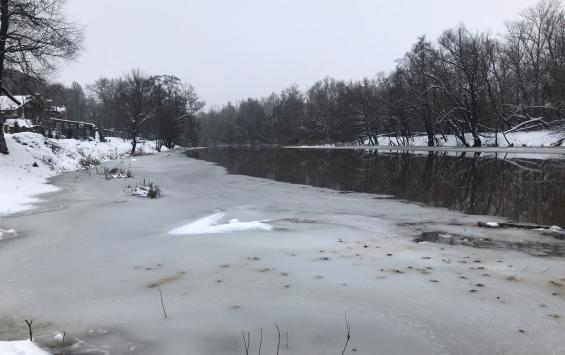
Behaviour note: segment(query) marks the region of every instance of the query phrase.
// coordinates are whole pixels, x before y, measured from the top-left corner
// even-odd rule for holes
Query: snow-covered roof
[[[63,122],[74,123],[78,124],[89,125],[95,127],[97,126],[93,123],[80,121],[76,121],[64,119],[54,118],[50,118],[50,120],[54,121]]]
[[[66,111],[66,107],[64,106],[51,106],[50,109],[51,111],[61,113],[65,113]]]
[[[26,119],[20,119],[22,118],[18,119],[6,119],[4,125],[12,127],[16,125],[16,122],[19,127],[33,128],[33,125],[30,120]]]
[[[27,103],[27,102],[31,100],[31,96],[27,95],[14,95],[14,99],[15,97],[21,104],[19,105],[10,98],[7,96],[0,96],[0,110],[3,111],[12,111],[16,110]]]

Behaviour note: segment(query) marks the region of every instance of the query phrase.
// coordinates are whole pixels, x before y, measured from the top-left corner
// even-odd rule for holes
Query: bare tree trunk
[[[132,139],[132,143],[131,141],[132,147],[131,154],[132,156],[135,155],[136,151],[137,143],[136,135],[134,135]]]
[[[429,111],[428,112],[429,108],[426,109],[425,127],[428,140],[427,144],[429,147],[433,147],[435,142],[435,137],[432,124],[431,121],[431,115],[428,115]]]
[[[4,135],[4,133],[1,127],[2,123],[3,125],[3,120],[1,120],[0,123],[0,154],[4,154],[5,155],[9,153]]]
[[[9,21],[9,17],[8,10],[9,0],[0,0],[0,62],[0,87],[3,87],[3,79],[5,55],[6,41],[8,31]],[[2,124],[3,124],[4,120],[0,118],[0,153],[5,155],[9,153],[4,135]]]

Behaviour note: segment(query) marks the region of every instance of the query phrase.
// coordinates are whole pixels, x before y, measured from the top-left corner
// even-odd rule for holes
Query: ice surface
[[[225,218],[225,213],[221,212],[217,212],[215,213],[170,231],[169,234],[176,235],[187,235],[210,234],[218,234],[248,231],[268,231],[272,230],[272,226],[262,221],[241,222],[237,219],[230,220],[229,223],[221,224],[221,220]]]
[[[223,168],[174,153],[139,157],[133,169],[137,179],[148,179],[160,185],[163,197],[153,200],[132,197],[126,180],[109,180],[82,172],[64,174],[52,180],[60,190],[47,196],[43,212],[2,218],[2,229],[16,229],[21,237],[0,243],[0,339],[25,339],[27,329],[22,319],[34,319],[36,341],[57,353],[166,354],[244,355],[241,331],[251,331],[252,353],[257,354],[260,330],[263,329],[263,354],[274,354],[277,340],[273,323],[280,325],[282,337],[280,354],[340,354],[345,342],[344,312],[351,323],[351,341],[347,353],[368,354],[565,354],[565,290],[564,259],[556,257],[536,257],[513,250],[477,249],[461,246],[414,243],[414,239],[426,232],[529,243],[541,242],[562,247],[563,242],[533,231],[506,229],[486,229],[475,226],[479,220],[503,221],[492,217],[466,216],[460,213],[356,193],[342,194],[336,191],[227,174]],[[190,221],[200,221],[201,227],[258,221],[272,226],[274,230],[234,231],[228,234],[175,237],[167,233]],[[67,333],[66,345],[54,340],[54,333]],[[168,317],[163,317],[160,289]],[[226,213],[221,219],[211,211]]]

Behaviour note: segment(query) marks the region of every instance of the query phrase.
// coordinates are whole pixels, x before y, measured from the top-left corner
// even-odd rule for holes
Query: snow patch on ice
[[[533,230],[538,231],[545,231],[556,232],[560,232],[564,230],[561,227],[557,226],[554,225],[546,229],[547,228],[538,228]]]
[[[219,234],[235,232],[250,231],[270,231],[274,228],[265,221],[256,221],[242,222],[237,219],[231,219],[228,223],[222,224],[220,223],[225,216],[225,212],[217,212],[213,214],[197,220],[169,232],[169,234],[176,235],[189,235],[212,234]]]
[[[53,337],[54,340],[58,342],[63,342],[65,337],[65,334],[60,332],[56,332],[54,336]]]
[[[13,229],[11,229],[5,230],[0,228],[0,240],[9,238],[13,238],[17,236],[17,232]]]
[[[32,342],[30,341],[14,341],[8,342],[0,341],[0,355],[50,355],[41,349]]]

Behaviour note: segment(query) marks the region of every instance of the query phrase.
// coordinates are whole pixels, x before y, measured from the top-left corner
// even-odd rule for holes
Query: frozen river
[[[96,174],[68,173],[52,180],[62,191],[44,196],[45,201],[37,211],[0,219],[0,228],[17,230],[18,237],[0,241],[0,339],[24,339],[28,333],[23,319],[33,319],[36,340],[58,354],[245,354],[241,331],[250,332],[251,353],[257,354],[262,329],[262,353],[274,355],[278,340],[274,322],[281,330],[280,354],[340,354],[345,343],[345,312],[351,325],[351,338],[346,354],[565,354],[565,276],[564,241],[540,232],[517,230],[489,230],[476,227],[477,221],[502,220],[498,217],[467,215],[447,204],[435,203],[453,210],[390,199],[387,194],[407,199],[412,190],[427,188],[430,196],[438,195],[432,178],[420,175],[427,158],[384,157],[411,165],[407,174],[392,170],[382,158],[366,162],[382,168],[366,171],[366,181],[342,175],[348,160],[328,165],[326,158],[300,165],[264,157],[265,163],[280,164],[278,169],[266,168],[260,173],[242,170],[263,158],[256,152],[243,161],[238,153],[225,153],[224,164],[233,172],[270,178],[229,174],[221,167],[177,153],[141,157],[121,162],[135,173],[136,179],[108,181]],[[144,179],[158,183],[163,197],[153,200],[130,197],[127,188]],[[377,191],[357,188],[378,182],[382,173],[407,182],[404,197],[394,181]],[[463,183],[464,170],[456,170],[458,161],[433,161],[433,165],[452,164],[454,176]],[[441,244],[423,241],[427,235],[457,242]],[[467,200],[449,185],[446,191],[462,204]],[[500,174],[501,181],[516,179],[515,172]],[[559,181],[564,176],[548,172],[547,179]],[[358,160],[353,160],[348,170],[359,169]],[[502,163],[479,161],[475,164],[497,165]],[[168,315],[164,317],[159,290]],[[273,178],[305,185],[276,182]],[[239,163],[238,171],[226,161]],[[371,192],[342,193],[338,190]],[[413,200],[434,205],[431,200]],[[530,178],[526,169],[522,179]],[[476,193],[483,193],[479,184]]]

